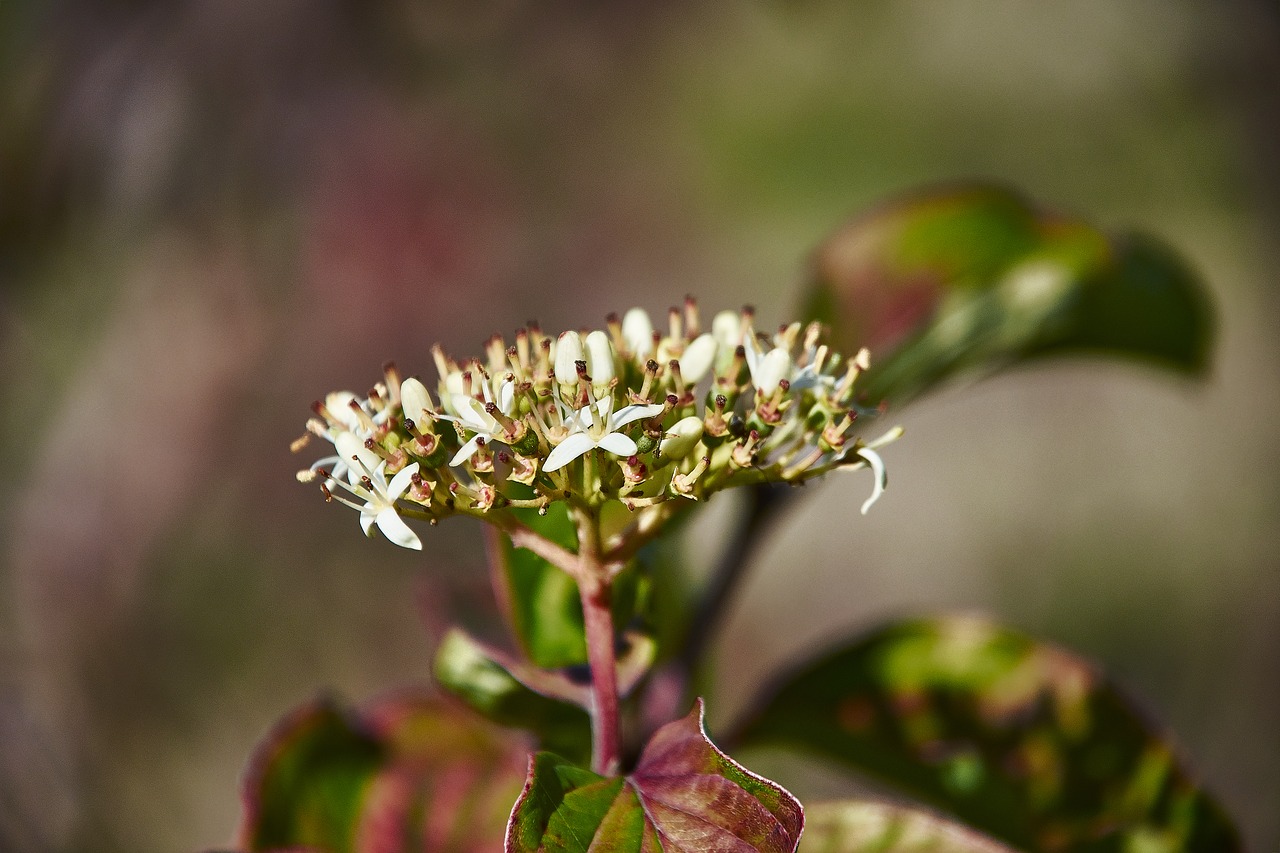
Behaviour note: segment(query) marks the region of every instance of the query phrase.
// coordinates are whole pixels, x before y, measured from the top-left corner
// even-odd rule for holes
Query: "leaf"
[[[240,845],[245,851],[316,850],[328,853],[406,853],[423,849],[463,851],[496,849],[511,802],[519,791],[525,763],[525,744],[431,698],[402,698],[380,702],[361,713],[344,711],[327,701],[312,703],[287,716],[257,748],[243,787],[244,813],[240,830]]]
[[[962,853],[1014,853],[1010,848],[960,825],[923,811],[882,802],[850,800],[817,804],[806,809],[806,826],[800,849],[802,853]]]
[[[1090,665],[1063,651],[976,618],[955,616],[893,624],[787,675],[731,741],[738,745],[778,744],[796,747],[907,789],[1019,849],[1051,851],[1232,851],[1240,849],[1237,834],[1216,803],[1195,784],[1167,738]]]
[[[587,660],[583,616],[577,583],[563,571],[526,549],[515,547],[506,535],[491,529],[489,558],[496,562],[506,586],[500,591],[518,642],[530,661],[542,668],[550,669],[583,665]],[[508,510],[522,523],[553,542],[572,551],[577,551],[577,531],[564,503],[549,504],[545,517],[530,509]],[[635,613],[640,596],[638,572],[627,570],[618,576],[613,587],[613,611],[615,625],[626,625]]]
[[[806,315],[830,324],[836,346],[847,353],[863,345],[871,348],[872,364],[859,385],[869,400],[903,403],[964,372],[984,374],[1021,361],[1066,353],[1091,352],[1143,359],[1184,373],[1199,374],[1206,368],[1212,336],[1212,309],[1197,277],[1175,253],[1152,238],[1132,233],[1110,236],[1084,222],[1039,209],[1020,195],[994,186],[970,185],[925,191],[891,201],[838,231],[818,249],[806,302]]]
[[[540,753],[532,758],[525,787],[510,817],[506,851],[646,851],[770,851],[795,851],[804,822],[802,806],[780,786],[749,773],[717,749],[706,736],[702,723],[703,709],[701,699],[689,716],[660,728],[646,746],[632,775],[609,778],[581,769],[550,753]]]
[[[578,762],[589,761],[591,742],[590,719],[581,705],[590,699],[586,687],[574,684],[555,673],[521,667],[513,661],[499,659],[497,654],[481,645],[459,629],[453,629],[445,635],[436,654],[434,671],[438,682],[473,708],[500,725],[525,729],[536,734],[540,747],[558,753]]]

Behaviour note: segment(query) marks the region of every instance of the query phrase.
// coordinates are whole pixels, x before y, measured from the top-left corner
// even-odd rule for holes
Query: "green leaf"
[[[539,667],[552,668],[581,664],[587,660],[582,610],[577,585],[566,573],[526,549],[514,547],[507,536],[495,532],[495,543],[491,549],[490,558],[498,561],[506,582],[505,600],[517,638],[529,659]],[[520,521],[546,538],[573,551],[577,550],[576,529],[565,505],[559,501],[550,505],[545,517],[532,510],[511,510]]]
[[[867,399],[903,403],[962,373],[984,374],[1021,361],[1066,353],[1089,352],[1137,358],[1190,374],[1202,373],[1207,364],[1213,329],[1212,311],[1199,279],[1175,253],[1149,237],[1131,233],[1109,236],[1083,221],[1044,211],[1019,195],[995,186],[971,185],[922,192],[892,201],[834,233],[818,250],[805,308],[807,315],[830,324],[836,346],[849,353],[864,345],[872,350],[872,367],[860,382]]]
[[[731,741],[740,746],[769,743],[793,746],[907,789],[1019,849],[1051,851],[1239,851],[1237,834],[1217,804],[1196,785],[1166,737],[1090,665],[1066,652],[973,617],[946,617],[894,624],[787,675]]]
[[[563,571],[526,549],[515,547],[507,536],[493,530],[489,558],[496,561],[505,584],[502,593],[512,626],[522,650],[535,665],[548,669],[583,665],[587,659],[583,616],[577,583]],[[510,509],[520,522],[556,544],[575,552],[578,548],[576,527],[563,501],[550,504],[545,517],[530,509]],[[619,575],[613,586],[613,611],[615,625],[624,626],[631,620],[641,599],[639,573],[629,569]]]
[[[589,760],[591,743],[590,718],[580,705],[589,698],[584,687],[559,678],[558,674],[521,667],[511,660],[499,660],[496,653],[483,647],[460,630],[455,629],[446,634],[436,654],[434,670],[438,682],[477,711],[503,726],[522,728],[535,734],[541,748],[556,752],[580,763]]]
[[[703,708],[700,700],[691,714],[658,730],[645,748],[634,772],[625,777],[606,778],[572,765],[553,753],[540,753],[531,760],[528,778],[509,822],[506,850],[524,853],[562,851],[687,851],[795,851],[804,821],[801,805],[778,785],[751,774],[715,748],[706,735],[702,723]]]
[[[806,826],[800,849],[802,853],[948,853],[1013,853],[1010,848],[967,828],[926,812],[882,802],[851,800],[817,804],[806,809]]]
[[[287,716],[256,749],[243,789],[244,814],[240,830],[240,845],[245,851],[315,850],[327,853],[387,853],[425,849],[463,851],[495,849],[524,774],[526,745],[435,699],[407,697],[381,702],[359,713],[341,710],[328,701],[313,703]]]

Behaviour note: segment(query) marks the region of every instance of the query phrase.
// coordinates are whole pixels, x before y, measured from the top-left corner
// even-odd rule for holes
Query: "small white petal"
[[[636,420],[657,415],[663,411],[665,407],[661,404],[653,404],[647,405],[633,404],[625,407],[612,414],[609,420],[609,428],[611,432]]]
[[[358,430],[361,426],[360,420],[349,404],[353,401],[359,403],[359,399],[354,393],[347,391],[330,392],[325,399],[325,407],[333,417],[337,419],[350,430]]]
[[[615,363],[615,355],[609,335],[602,331],[596,330],[588,334],[585,341],[587,372],[592,380],[592,384],[597,387],[607,386],[616,374]]]
[[[636,307],[627,311],[623,318],[622,329],[623,337],[632,354],[636,356],[648,356],[653,348],[653,326],[648,314],[643,309]]]
[[[554,366],[554,370],[557,381],[562,384],[572,384],[577,382],[576,362],[586,360],[581,339],[577,332],[571,331],[562,332],[556,343]]]
[[[414,550],[422,550],[422,544],[419,538],[397,513],[394,507],[388,507],[381,510],[376,516],[376,524],[389,541],[401,547]]]
[[[351,482],[358,482],[365,473],[361,466],[352,462],[352,456],[358,457],[363,464],[372,472],[383,462],[374,452],[366,448],[363,441],[351,432],[343,432],[336,437],[335,443],[338,453],[349,468],[349,478]]]
[[[477,435],[468,440],[459,450],[449,462],[449,466],[457,466],[469,460],[474,453],[478,450],[479,444],[479,439],[483,436]]]
[[[857,455],[864,459],[871,466],[875,479],[872,496],[862,504],[861,513],[866,516],[871,506],[875,504],[884,492],[887,486],[887,471],[882,459],[874,450],[864,447],[857,450]]]
[[[634,440],[621,433],[611,432],[600,439],[597,446],[613,454],[624,457],[628,457],[636,453],[638,448]]]
[[[505,414],[509,415],[513,414],[513,408],[515,392],[515,382],[512,380],[505,380],[499,389],[498,394],[497,404],[500,410]]]
[[[451,395],[460,395],[464,393],[465,387],[461,371],[454,370],[447,375],[444,382],[446,391]]]
[[[372,530],[377,518],[376,506],[372,503],[368,503],[361,511],[360,516],[360,523],[362,528],[366,535],[371,535]]]
[[[735,349],[742,341],[741,315],[737,312],[725,310],[717,313],[712,322],[712,333],[717,342],[723,346]]]
[[[760,369],[764,356],[764,352],[760,347],[754,331],[748,327],[743,336],[743,343],[749,372],[754,381]]]
[[[714,363],[718,348],[718,344],[715,338],[710,334],[703,334],[689,344],[679,361],[681,374],[686,383],[695,384],[707,375]]]
[[[387,488],[388,500],[393,502],[401,497],[408,489],[412,481],[412,477],[419,471],[419,463],[413,462],[397,473],[390,482]]]
[[[548,456],[543,466],[543,471],[550,472],[560,469],[596,446],[595,441],[584,432],[576,432],[568,437],[553,449]]]
[[[754,383],[759,391],[768,396],[776,390],[783,379],[789,378],[792,370],[792,360],[788,351],[781,348],[774,348],[768,352],[758,364],[757,369],[752,372]]]
[[[400,391],[401,395],[402,410],[405,417],[418,422],[424,419],[424,411],[430,411],[432,407],[429,393],[421,381],[414,377],[410,377],[402,382]]]

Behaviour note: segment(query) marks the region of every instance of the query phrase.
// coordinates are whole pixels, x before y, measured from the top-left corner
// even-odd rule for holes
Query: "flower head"
[[[723,489],[763,482],[800,482],[836,469],[871,468],[875,486],[864,512],[882,495],[888,478],[878,449],[899,436],[899,429],[868,443],[859,437],[860,427],[880,413],[857,398],[856,381],[869,362],[865,349],[848,359],[823,344],[821,326],[791,323],[770,337],[756,333],[754,311],[721,311],[705,329],[696,304],[689,298],[659,329],[641,308],[609,316],[605,329],[546,334],[535,323],[517,331],[512,342],[495,335],[485,343],[482,356],[457,362],[437,346],[431,349],[439,379],[434,393],[415,376],[402,380],[392,364],[367,398],[336,391],[314,405],[308,432],[332,444],[335,450],[298,475],[305,482],[319,481],[328,498],[357,509],[366,532],[377,526],[392,542],[417,549],[422,543],[404,521],[405,514],[434,521],[454,513],[500,521],[507,507],[541,507],[563,499],[594,507],[614,499],[641,513],[675,498],[702,500]]]

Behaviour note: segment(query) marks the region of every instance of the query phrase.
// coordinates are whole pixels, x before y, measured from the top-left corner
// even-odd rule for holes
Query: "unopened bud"
[[[690,385],[694,385],[707,375],[714,363],[717,354],[718,344],[712,334],[703,334],[690,343],[679,360],[680,370],[685,382]]]
[[[701,439],[703,434],[703,423],[701,419],[695,416],[689,416],[675,423],[666,433],[659,446],[659,456],[667,458],[677,460],[686,456],[694,449]]]
[[[622,334],[625,341],[632,354],[636,356],[648,356],[653,348],[653,326],[648,314],[642,309],[637,307],[627,311],[622,322]]]
[[[410,377],[402,382],[400,386],[400,394],[403,413],[405,417],[416,422],[430,423],[431,419],[429,414],[432,410],[431,398],[424,384],[415,377]],[[426,411],[429,416],[423,416]]]
[[[577,332],[567,331],[560,335],[556,343],[554,367],[555,374],[558,382],[565,385],[575,384],[577,380],[576,362],[585,360],[582,341]]]
[[[760,393],[767,397],[772,395],[790,374],[792,369],[792,360],[789,352],[785,349],[779,347],[771,350],[764,356],[753,378],[756,386]]]
[[[741,318],[739,312],[731,311],[721,311],[714,316],[712,323],[712,336],[722,345],[729,348],[737,347],[742,341],[742,333]]]
[[[597,330],[588,334],[585,343],[587,373],[591,376],[593,387],[598,391],[608,386],[616,375],[614,350],[609,335],[602,331]]]

